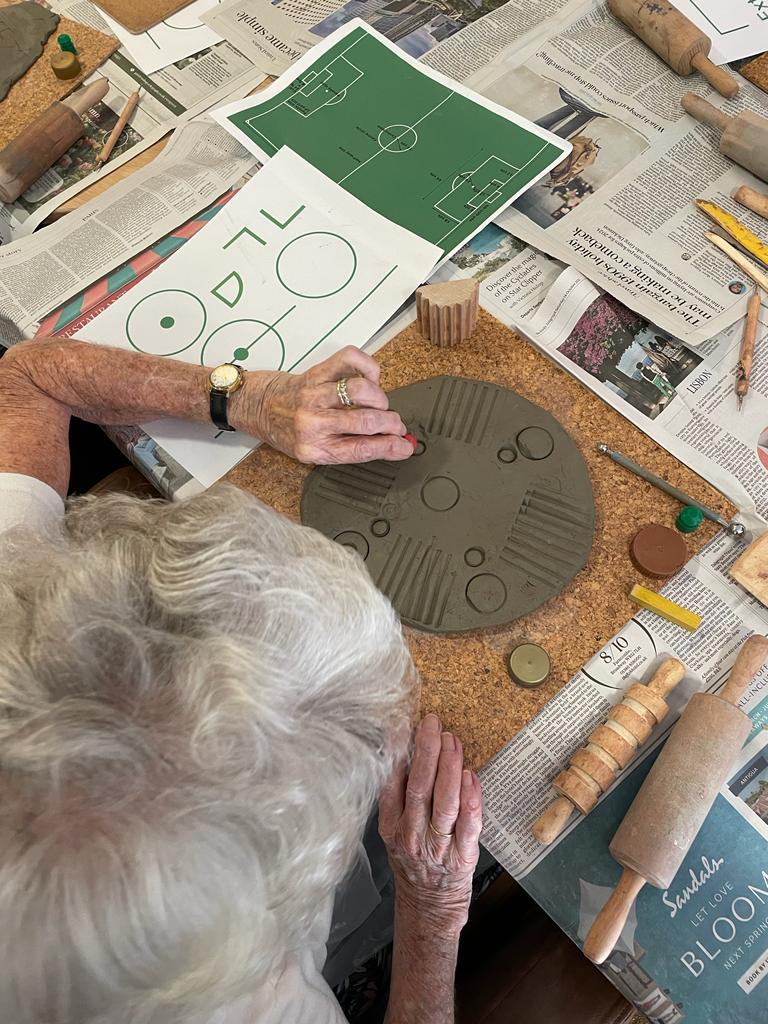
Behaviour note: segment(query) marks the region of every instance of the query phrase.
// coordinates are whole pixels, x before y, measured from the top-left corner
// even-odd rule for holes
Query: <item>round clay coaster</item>
[[[561,591],[584,565],[591,550],[595,514],[591,484],[585,462],[571,437],[550,414],[509,390],[487,382],[443,376],[423,381],[391,392],[390,401],[415,439],[414,455],[405,461],[316,468],[307,478],[301,504],[302,521],[362,556],[376,585],[387,595],[406,624],[434,632],[457,632],[501,625],[525,615]]]
[[[679,533],[667,527],[656,525],[650,525],[640,529],[635,535],[631,543],[630,552],[633,563],[644,574],[657,578],[666,578],[672,576],[681,569],[688,559],[688,552],[685,542]]]

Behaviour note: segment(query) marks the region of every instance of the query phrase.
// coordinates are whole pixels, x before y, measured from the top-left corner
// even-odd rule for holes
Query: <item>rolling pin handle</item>
[[[681,681],[685,674],[685,667],[678,659],[668,658],[660,665],[647,685],[648,689],[663,698],[671,692]]]
[[[549,845],[560,833],[567,823],[574,809],[574,805],[565,796],[560,796],[551,803],[533,824],[532,831],[538,842],[544,845]]]
[[[702,74],[702,75],[715,90],[723,96],[730,99],[734,98],[739,93],[739,85],[736,79],[725,69],[716,65],[703,53],[698,53],[691,59],[691,65]]]
[[[758,634],[753,634],[743,644],[737,656],[736,661],[725,686],[719,695],[724,700],[736,706],[744,691],[768,660],[768,637]]]
[[[764,218],[768,218],[768,195],[758,191],[748,186],[740,186],[733,195],[734,200]]]
[[[717,128],[723,131],[727,128],[733,119],[696,94],[689,91],[681,98],[681,105],[684,110],[697,121]]]
[[[632,869],[625,868],[617,886],[594,921],[586,937],[583,949],[584,953],[593,963],[600,964],[604,962],[616,945],[635,901],[646,880]]]

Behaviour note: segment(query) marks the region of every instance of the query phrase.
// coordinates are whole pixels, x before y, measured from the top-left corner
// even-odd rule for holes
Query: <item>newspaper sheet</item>
[[[122,48],[103,64],[89,81],[102,76],[109,78],[110,89],[106,97],[89,112],[84,136],[73,146],[13,204],[0,204],[0,246],[29,234],[62,203],[158,141],[182,122],[225,100],[244,96],[264,80],[264,74],[256,71],[250,61],[227,42],[222,42],[150,75],[144,74]],[[99,171],[95,170],[98,153],[111,132],[128,97],[141,88],[141,100],[107,165]],[[48,4],[55,12],[107,32],[108,28],[97,8],[87,0],[51,0]]]
[[[142,250],[208,205],[254,167],[255,160],[231,136],[205,116],[187,123],[175,133],[165,151],[153,163],[83,206],[80,210],[30,236],[0,247],[0,316],[9,319],[25,334],[33,333],[36,322],[98,278]]]
[[[730,193],[740,184],[761,185],[719,152],[716,131],[693,121],[680,108],[680,97],[693,88],[732,114],[745,109],[768,114],[768,96],[744,80],[738,98],[728,102],[715,95],[702,80],[680,78],[608,13],[604,0],[586,0],[569,19],[559,19],[546,38],[535,32],[512,44],[466,82],[471,87],[573,143],[572,155],[497,220],[514,235],[574,267],[671,335],[691,345],[701,344],[744,316],[749,285],[743,274],[703,238],[709,224],[691,200],[706,197],[733,211],[760,234],[759,218],[734,204]]]
[[[281,74],[320,39],[282,9],[280,4],[272,4],[267,0],[224,0],[202,17],[204,22],[248,57],[256,68],[270,75],[277,76]]]
[[[716,692],[722,686],[744,639],[753,632],[768,633],[768,612],[728,577],[728,569],[742,548],[722,532],[662,589],[664,594],[703,615],[704,625],[692,635],[644,610],[634,617],[481,772],[485,802],[483,845],[514,875],[573,940],[580,943],[619,877],[620,869],[607,852],[609,842],[660,747],[690,696],[697,691]],[[726,1020],[754,1024],[766,1020],[768,985],[762,984],[768,948],[768,875],[766,869],[768,801],[768,671],[762,670],[739,703],[754,723],[750,741],[668,891],[645,887],[604,972],[655,1023],[723,1024]],[[686,677],[669,698],[671,713],[586,819],[576,815],[552,846],[541,847],[531,835],[531,825],[554,797],[549,783],[634,680],[646,680],[665,656],[678,657],[687,667]]]

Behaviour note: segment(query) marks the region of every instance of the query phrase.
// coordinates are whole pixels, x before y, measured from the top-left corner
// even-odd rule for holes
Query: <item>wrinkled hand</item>
[[[473,874],[479,855],[479,838],[482,822],[482,795],[477,774],[463,768],[463,752],[460,740],[449,732],[441,732],[441,724],[436,715],[426,715],[415,733],[415,750],[409,774],[405,762],[398,765],[381,793],[379,804],[379,831],[387,847],[396,883],[397,896],[429,918],[439,927],[460,929],[465,923],[470,900]],[[446,839],[437,832],[450,834]]]
[[[305,463],[325,464],[366,462],[379,459],[404,460],[413,454],[413,445],[403,437],[407,430],[398,413],[389,410],[388,398],[379,386],[380,368],[376,360],[350,345],[323,362],[300,374],[280,372],[270,375],[248,374],[244,388],[232,395],[230,417],[233,426],[262,439],[273,447]],[[348,378],[347,394],[358,408],[343,408],[335,384],[342,378]]]

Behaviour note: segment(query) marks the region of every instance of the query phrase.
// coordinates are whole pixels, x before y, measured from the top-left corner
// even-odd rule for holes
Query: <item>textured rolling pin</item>
[[[735,757],[751,731],[752,721],[735,705],[768,658],[768,637],[753,634],[742,646],[727,684],[719,694],[697,693],[692,697],[635,798],[610,845],[610,852],[624,869],[618,885],[598,915],[585,939],[584,952],[594,963],[602,963],[614,948],[637,896],[646,882],[662,890],[669,887],[728,775]]]
[[[13,140],[0,151],[0,200],[7,203],[13,202],[48,169],[84,134],[86,128],[81,116],[108,93],[109,83],[106,78],[101,78],[91,85],[81,90],[65,101],[57,101],[49,107]]]
[[[535,837],[542,844],[550,844],[564,828],[574,810],[586,815],[594,808],[601,794],[613,784],[619,771],[627,765],[642,744],[647,740],[655,726],[664,719],[670,709],[664,699],[684,677],[684,665],[676,659],[667,659],[662,663],[648,684],[634,683],[626,690],[623,700],[611,710],[606,722],[591,733],[586,744],[573,754],[568,767],[555,778],[551,786],[559,795],[534,823],[532,830]]]
[[[721,111],[696,94],[688,92],[682,97],[681,104],[684,110],[697,121],[718,129],[722,132],[719,147],[723,154],[764,181],[768,181],[768,119],[746,109],[733,117]]]
[[[620,20],[651,49],[677,74],[686,77],[697,71],[723,96],[731,98],[737,94],[739,89],[738,82],[724,69],[712,63],[708,57],[711,47],[711,39],[667,0],[655,0],[651,3],[637,0],[608,0],[608,5],[612,13]]]

